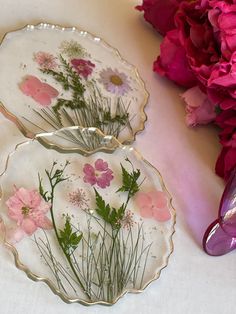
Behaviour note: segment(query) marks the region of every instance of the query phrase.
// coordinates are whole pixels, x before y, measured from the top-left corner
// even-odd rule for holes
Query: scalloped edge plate
[[[12,31],[6,33],[1,41],[0,48],[0,60],[1,58],[1,48],[4,44],[6,40],[6,42],[13,37],[18,33],[31,32],[34,30],[58,30],[64,32],[77,32],[80,36],[88,38],[94,41],[98,42],[118,58],[123,65],[128,69],[129,68],[137,83],[142,89],[143,98],[141,103],[138,106],[140,115],[140,119],[139,124],[136,128],[136,130],[131,132],[133,134],[126,138],[127,139],[119,140],[124,144],[128,144],[132,143],[135,139],[137,134],[142,131],[145,127],[145,123],[147,119],[144,109],[147,104],[149,97],[149,95],[141,78],[136,67],[124,60],[121,56],[118,50],[114,48],[107,43],[102,39],[78,28],[74,27],[65,27],[57,25],[46,23],[40,23],[36,25],[26,25],[25,27]],[[4,99],[4,101],[0,99],[0,110],[4,115],[7,118],[14,122],[19,129],[26,137],[30,138],[34,138],[36,134],[44,133],[48,130],[36,132],[31,130],[27,124],[27,127],[20,116],[14,114],[13,110],[9,109],[10,104],[8,105]],[[46,144],[50,144],[46,138]],[[8,96],[4,96],[5,98]]]
[[[65,294],[57,289],[53,282],[47,278],[41,277],[34,273],[25,265],[21,261],[17,249],[4,238],[4,243],[7,248],[11,251],[14,257],[15,264],[17,268],[24,271],[29,278],[35,281],[40,281],[44,282],[49,286],[53,293],[59,296],[64,302],[69,303],[79,303],[85,305],[95,305],[93,304],[111,305],[115,304],[119,299],[127,293],[139,293],[143,291],[150,283],[159,278],[161,272],[168,264],[169,258],[172,253],[174,248],[173,241],[174,228],[176,221],[176,213],[173,207],[172,203],[172,199],[164,183],[162,176],[158,170],[147,161],[143,158],[141,154],[133,148],[129,146],[125,146],[118,142],[117,139],[103,135],[107,140],[107,141],[111,140],[116,142],[117,148],[123,149],[128,148],[136,157],[136,158],[141,160],[146,166],[150,167],[157,177],[164,192],[166,192],[169,200],[169,206],[172,212],[172,218],[170,228],[170,233],[167,240],[169,247],[169,251],[165,254],[165,258],[161,267],[155,274],[152,279],[145,283],[144,287],[140,290],[134,289],[127,289],[120,295],[111,303],[103,301],[90,302],[80,298],[70,298]],[[39,135],[33,139],[19,144],[15,147],[14,151],[10,153],[7,159],[4,172],[1,175],[1,179],[6,173],[8,168],[8,164],[11,158],[17,151],[20,147],[31,143],[39,139],[40,135]],[[68,149],[67,153],[76,153],[86,156],[94,154],[96,152],[106,152],[110,153],[110,150],[105,145],[94,151],[89,153],[82,150],[78,148],[77,151],[74,149],[72,150]],[[102,136],[102,132],[94,128],[89,128],[90,132],[98,134],[100,136]],[[0,197],[2,202],[3,187],[1,185],[0,192]],[[50,146],[50,148],[60,152],[57,147]],[[5,231],[4,221],[2,219],[2,227]],[[48,133],[46,136],[50,136]],[[63,150],[63,154],[66,152]],[[41,135],[42,138],[44,135]]]

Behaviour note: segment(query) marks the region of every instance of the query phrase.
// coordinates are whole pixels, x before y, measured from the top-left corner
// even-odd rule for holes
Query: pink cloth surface
[[[144,21],[139,12],[133,8],[142,1],[135,0],[121,0],[117,1],[103,0],[98,1],[90,0],[44,0],[38,1],[22,0],[18,2],[11,0],[6,1],[0,0],[1,7],[0,31],[2,36],[6,31],[31,23],[42,21],[61,24],[67,26],[79,26],[101,37],[117,48],[125,59],[136,66],[150,94],[149,102],[145,110],[148,117],[144,131],[138,135],[134,146],[143,154],[145,158],[160,170],[167,187],[173,198],[173,204],[176,209],[177,217],[176,231],[174,237],[174,250],[167,268],[163,270],[161,277],[148,288],[143,294],[126,296],[111,308],[98,306],[86,308],[77,304],[69,305],[64,303],[44,284],[33,282],[13,265],[13,259],[9,252],[0,247],[0,298],[1,306],[0,313],[9,314],[53,313],[62,314],[82,313],[91,314],[122,313],[149,314],[157,313],[168,314],[219,314],[230,314],[235,307],[235,293],[236,281],[235,252],[219,258],[212,258],[204,253],[201,246],[201,240],[206,227],[217,215],[219,202],[225,183],[214,174],[214,165],[220,149],[217,137],[217,131],[214,127],[208,126],[191,129],[186,127],[183,101],[178,95],[184,91],[167,80],[159,77],[152,72],[152,63],[158,54],[161,37]],[[17,143],[25,140],[13,124],[0,115],[0,171],[3,171],[7,155]]]

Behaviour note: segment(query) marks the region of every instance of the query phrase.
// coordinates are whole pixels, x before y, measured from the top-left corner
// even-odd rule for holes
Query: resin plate
[[[124,146],[115,140],[117,148],[112,154],[104,152],[109,148],[109,141],[113,138],[104,136],[103,146],[95,152],[83,154],[83,148],[73,151],[62,152],[52,149],[47,149],[38,142],[39,138],[19,144],[8,159],[5,170],[1,178],[1,214],[6,246],[10,249],[14,256],[16,266],[25,272],[30,279],[46,282],[53,292],[69,303],[78,302],[86,305],[93,304],[112,305],[127,292],[140,293],[154,280],[158,278],[162,269],[167,266],[169,257],[173,250],[172,236],[174,231],[175,213],[171,205],[171,200],[158,171],[135,150],[129,146]],[[101,132],[91,128],[86,132],[97,133],[100,138]]]
[[[13,120],[27,137],[33,138],[36,134],[54,131],[61,128],[71,126],[96,127],[106,134],[114,136],[121,142],[126,144],[133,141],[137,132],[143,130],[146,117],[144,110],[148,98],[148,94],[140,77],[135,67],[126,62],[116,50],[99,38],[75,28],[68,28],[42,23],[35,26],[29,25],[22,29],[15,31],[6,34],[0,46],[0,66],[1,70],[0,77],[1,91],[0,100],[1,104],[0,109],[5,116]]]

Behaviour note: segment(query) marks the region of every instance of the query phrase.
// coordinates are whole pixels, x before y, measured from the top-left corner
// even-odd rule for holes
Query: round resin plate
[[[6,117],[14,121],[25,135],[31,138],[40,133],[51,132],[69,126],[96,127],[106,134],[116,137],[121,142],[126,144],[133,141],[137,132],[143,130],[146,117],[144,110],[148,98],[148,94],[140,77],[135,67],[126,62],[116,50],[99,38],[75,28],[68,28],[42,23],[35,26],[29,25],[22,29],[15,31],[6,34],[0,46],[0,66],[1,70],[0,77],[1,91],[0,100],[1,104],[0,109]]]
[[[171,199],[157,170],[150,164],[133,148],[117,143],[117,148],[112,154],[105,152],[112,137],[105,137],[104,144],[97,152],[82,154],[83,150],[62,152],[52,149],[47,149],[35,139],[19,144],[8,159],[5,171],[1,178],[1,208],[2,226],[5,236],[5,243],[14,255],[16,266],[25,272],[29,278],[47,283],[50,288],[66,302],[78,302],[84,304],[98,304],[112,305],[127,292],[139,293],[159,276],[162,269],[167,266],[169,257],[173,250],[172,236],[174,231],[175,213],[171,205]],[[87,132],[96,132],[101,136],[101,132],[91,129]]]

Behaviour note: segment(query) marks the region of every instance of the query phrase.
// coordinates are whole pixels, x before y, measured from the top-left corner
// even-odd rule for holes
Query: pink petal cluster
[[[14,232],[15,240],[19,241],[25,233],[27,235],[31,235],[39,228],[46,229],[52,229],[52,222],[48,219],[46,215],[50,208],[50,203],[45,202],[39,193],[35,190],[29,190],[22,187],[16,190],[15,194],[9,198],[6,202],[8,209],[8,215],[12,220],[16,221],[18,228]]]
[[[153,66],[154,71],[161,75],[166,77],[178,84],[189,89],[182,97],[186,100],[187,122],[188,125],[205,124],[216,120],[216,112],[226,111],[235,112],[236,108],[236,0],[194,0],[190,1],[186,0],[168,0],[164,1],[160,0],[143,0],[143,4],[137,8],[144,11],[144,16],[159,32],[165,36],[161,46],[161,52]],[[217,163],[216,172],[226,178],[229,176],[229,169],[233,169],[236,165],[236,160],[234,152],[227,145],[234,145],[236,124],[234,119],[234,126],[224,131],[225,125],[220,134],[220,140],[223,146],[222,152]],[[230,138],[230,144],[225,139],[224,133]],[[169,13],[170,19],[166,19]]]
[[[165,35],[168,31],[173,29],[175,25],[174,22],[174,16],[179,6],[179,2],[181,2],[181,0],[164,0],[160,1],[152,0],[147,0],[142,2],[144,3],[141,5],[136,6],[136,8],[140,11],[144,11],[144,16],[147,21],[152,24],[154,28],[158,30],[162,35]]]
[[[217,161],[216,166],[216,173],[226,179],[229,177],[236,165],[236,110],[230,109],[221,112],[216,118],[216,122],[222,130],[220,133],[220,143],[222,144],[223,148]]]
[[[110,183],[114,177],[113,175],[113,171],[108,167],[108,163],[104,161],[101,159],[97,159],[95,162],[94,166],[88,163],[84,165],[83,170],[83,171],[85,175],[83,179],[85,183],[88,183],[92,185],[97,185],[102,188],[106,188],[106,187],[110,186]]]
[[[48,84],[46,83],[41,82],[37,77],[29,75],[27,75],[19,85],[20,90],[26,95],[32,97],[36,102],[45,107],[50,105],[52,101],[52,99],[58,96],[59,92],[54,88]]]
[[[180,42],[179,37],[179,30],[173,30],[168,32],[162,43],[160,47],[161,54],[153,64],[153,70],[163,76],[165,76],[182,86],[189,87],[193,87],[196,83],[196,78],[189,65],[186,57],[186,53]],[[170,53],[166,53],[167,50]]]
[[[73,59],[72,58],[71,63],[73,67],[79,75],[80,75],[84,78],[87,79],[90,74],[92,74],[93,70],[94,67],[95,69],[95,63],[94,65],[91,61],[82,59]]]
[[[43,69],[47,69],[54,70],[58,65],[56,61],[57,58],[51,54],[46,52],[40,51],[34,54],[34,61],[36,61],[42,70]]]
[[[142,192],[138,192],[136,195],[135,200],[136,203],[140,209],[140,215],[145,218],[151,218],[156,220],[157,221],[161,222],[168,221],[171,217],[171,215],[168,207],[167,200],[165,193],[161,191],[151,191],[146,193]]]
[[[186,118],[186,122],[188,126],[194,126],[198,124],[207,124],[216,118],[215,105],[208,98],[206,94],[202,92],[198,86],[196,86],[189,89],[181,95],[182,97],[185,101],[187,105],[186,106],[186,111],[187,113]]]

